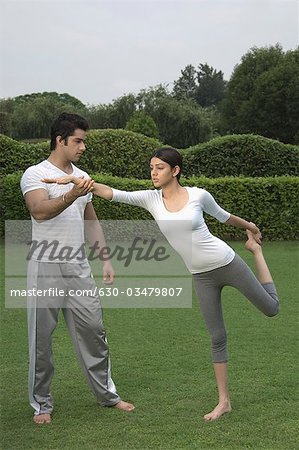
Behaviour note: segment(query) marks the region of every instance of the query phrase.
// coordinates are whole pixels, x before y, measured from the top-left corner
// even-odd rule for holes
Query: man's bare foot
[[[253,253],[254,253],[257,251],[261,250],[261,246],[258,244],[254,238],[253,234],[250,230],[246,230],[246,231],[248,238],[248,239],[245,244],[245,248]]]
[[[128,403],[124,401],[120,401],[116,405],[112,406],[114,407],[121,410],[129,412],[133,411],[135,408],[136,407],[132,404]]]
[[[38,415],[34,415],[33,417],[33,421],[37,424],[47,424],[51,423],[51,418],[50,414],[40,414]]]
[[[232,410],[230,402],[227,402],[223,403],[219,403],[212,412],[209,413],[204,416],[204,419],[207,421],[212,421],[217,419],[223,415],[223,414],[231,412]]]

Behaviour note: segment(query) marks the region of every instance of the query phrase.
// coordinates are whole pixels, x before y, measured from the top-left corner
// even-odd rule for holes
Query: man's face
[[[79,160],[85,150],[85,146],[84,139],[85,141],[86,132],[80,129],[76,129],[73,135],[68,137],[67,142],[63,142],[63,149],[65,156],[69,161],[76,162]]]

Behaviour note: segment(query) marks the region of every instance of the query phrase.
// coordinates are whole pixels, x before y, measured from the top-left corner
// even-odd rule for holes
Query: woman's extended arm
[[[259,229],[253,222],[249,222],[245,220],[222,209],[216,202],[213,196],[207,191],[202,189],[200,192],[200,201],[203,206],[203,210],[217,219],[221,222],[229,225],[245,229],[251,231],[257,243],[261,244],[261,233]]]
[[[109,186],[102,184],[94,182],[93,184],[92,193],[102,198],[107,200],[111,200],[113,196],[113,194],[112,190]]]
[[[102,198],[107,200],[111,200],[113,196],[112,190],[109,186],[102,184],[94,182],[93,183],[90,192]],[[82,178],[75,177],[74,175],[65,175],[67,176],[58,177],[60,178],[50,179],[46,178],[42,180],[43,182],[50,183],[65,184],[72,183],[76,185],[80,183],[81,180],[82,182]]]
[[[246,229],[250,230],[253,234],[255,240],[260,244],[261,244],[261,240],[262,236],[260,231],[258,227],[252,222],[249,222],[237,216],[231,214],[229,219],[225,222],[226,224],[240,228]]]

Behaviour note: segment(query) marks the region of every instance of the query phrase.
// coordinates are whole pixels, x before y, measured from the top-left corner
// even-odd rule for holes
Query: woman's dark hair
[[[84,131],[87,131],[89,127],[88,122],[82,117],[76,114],[74,114],[63,112],[57,118],[53,123],[51,127],[51,138],[50,147],[51,151],[56,149],[56,140],[57,136],[60,136],[67,142],[68,137],[73,135],[76,129],[80,129]]]
[[[175,149],[171,147],[163,147],[155,150],[150,159],[154,157],[156,157],[167,163],[173,168],[179,165],[180,171],[176,176],[179,183],[183,164],[182,155]]]

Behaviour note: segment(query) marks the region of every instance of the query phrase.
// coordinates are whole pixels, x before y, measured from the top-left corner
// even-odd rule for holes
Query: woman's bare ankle
[[[223,400],[219,401],[218,405],[209,413],[203,416],[206,421],[211,421],[216,420],[222,416],[223,415],[232,411],[231,404],[228,398],[227,400]]]

